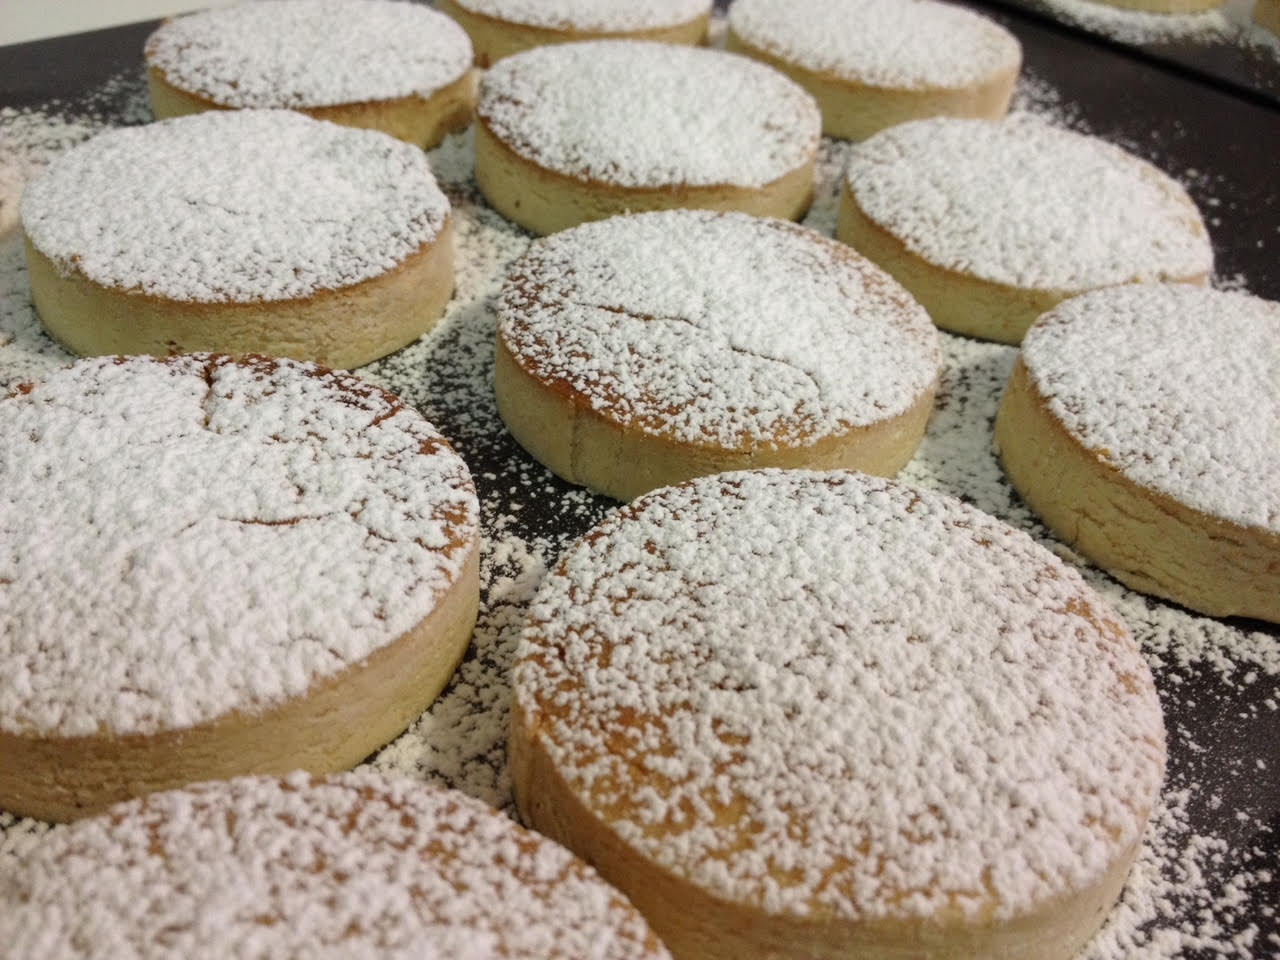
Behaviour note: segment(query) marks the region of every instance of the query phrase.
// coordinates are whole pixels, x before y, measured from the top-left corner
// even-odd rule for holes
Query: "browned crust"
[[[652,188],[623,187],[552,171],[520,155],[491,130],[483,116],[477,117],[475,181],[488,202],[498,213],[537,234],[546,235],[583,223],[624,213],[683,208],[740,211],[758,216],[795,220],[804,216],[812,202],[816,148],[807,162],[762,187],[743,187],[728,185],[693,186],[681,184]]]
[[[354,128],[379,130],[406,142],[428,149],[438,145],[446,135],[466,129],[473,120],[476,97],[476,80],[474,71],[468,70],[456,80],[425,98],[417,95],[391,99],[293,109],[315,118]],[[166,119],[212,110],[233,109],[175,85],[161,69],[148,64],[147,78],[151,104],[156,119]]]
[[[349,769],[404,730],[438,696],[466,651],[477,614],[479,593],[479,548],[475,540],[457,580],[439,597],[435,609],[417,626],[359,663],[315,683],[308,693],[254,715],[235,711],[196,726],[148,735],[102,733],[90,736],[66,737],[15,734],[0,729],[0,809],[44,820],[64,821],[90,815],[122,800],[199,781],[254,774],[282,775],[298,768],[319,774]]]
[[[1008,480],[1037,515],[1056,534],[1131,589],[1168,599],[1212,616],[1246,616],[1280,623],[1280,533],[1259,527],[1247,527],[1198,511],[1156,490],[1135,483],[1069,431],[1048,406],[1020,356],[1002,398],[995,423],[995,445]]]
[[[992,73],[980,83],[964,87],[926,87],[899,89],[868,85],[830,71],[813,71],[785,60],[741,38],[730,28],[726,41],[726,50],[746,55],[779,70],[815,97],[822,113],[824,135],[862,141],[882,129],[913,120],[942,115],[997,120],[1003,118],[1007,112],[1020,69],[1020,59],[1010,68]]]
[[[1255,23],[1279,37],[1280,37],[1280,0],[1256,0],[1253,12],[1253,18]]]
[[[26,253],[33,301],[46,331],[70,350],[81,355],[145,354],[160,356],[186,352],[255,353],[312,361],[343,369],[359,366],[399,349],[431,329],[443,314],[454,288],[452,221],[450,217],[434,239],[386,273],[338,290],[326,289],[302,299],[245,303],[208,303],[179,301],[97,284],[77,269],[63,270],[26,240]]]
[[[453,0],[438,0],[436,8],[456,21],[470,37],[474,51],[476,66],[486,68],[503,58],[542,45],[600,39],[624,39],[694,45],[706,44],[710,21],[710,11],[689,21],[668,26],[632,31],[589,31],[568,27],[561,29],[524,24],[468,10]]]

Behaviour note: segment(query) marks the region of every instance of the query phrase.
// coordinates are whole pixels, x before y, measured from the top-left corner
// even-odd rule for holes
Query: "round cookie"
[[[423,152],[380,133],[339,127],[287,111],[219,111],[106,133],[59,157],[27,188],[21,205],[32,297],[46,331],[77,354],[156,354],[203,351],[270,354],[346,368],[370,362],[415,340],[437,322],[454,290],[451,206],[435,182]]]
[[[537,595],[517,656],[510,755],[517,802],[526,821],[578,852],[627,893],[676,956],[727,958],[946,957],[1066,960],[1096,931],[1121,888],[1161,782],[1166,752],[1160,706],[1147,665],[1124,627],[1072,569],[1025,535],[958,501],[889,481],[845,472],[759,471],[717,475],[654,492],[609,517],[566,553]]]
[[[996,418],[995,439],[1007,477],[1026,501],[1054,532],[1125,584],[1215,616],[1242,615],[1280,623],[1280,444],[1280,305],[1248,296],[1179,285],[1133,285],[1088,294],[1063,303],[1030,328]]]
[[[478,505],[467,467],[420,415],[380,389],[353,377],[286,360],[185,355],[173,358],[97,358],[78,362],[35,385],[24,384],[0,404],[0,599],[6,626],[0,641],[0,809],[50,820],[72,819],[141,793],[245,773],[321,772],[351,767],[407,727],[443,688],[468,644],[478,605]]]
[[[824,134],[861,141],[885,127],[939,114],[999,120],[1006,114],[1021,64],[1021,47],[1016,37],[993,21],[964,8],[928,0],[738,0],[730,7],[727,49],[747,54],[784,72],[814,96],[822,110]]]
[[[669,957],[632,906],[570,853],[468,796],[404,780],[352,773],[314,782],[306,773],[281,779],[245,778],[159,794],[112,808],[107,814],[52,833],[0,883],[0,938],[15,955],[60,960],[83,957],[88,942],[94,955],[127,957],[447,957],[456,960],[578,960],[662,960]]]
[[[821,120],[816,104],[801,88],[774,70],[743,57],[699,48],[629,41],[598,41],[539,47],[500,61],[481,81],[476,130],[476,182],[497,212],[536,233],[547,234],[619,213],[678,208],[733,210],[788,219],[800,218],[810,205]]]
[[[1097,288],[1141,281],[1206,282],[1213,265],[1212,249],[1200,215],[1183,188],[1155,167],[1101,140],[1057,128],[1031,117],[1017,116],[1000,123],[954,118],[925,119],[886,130],[852,149],[841,200],[837,235],[892,274],[926,307],[936,324],[954,332],[1017,344],[1034,319],[1066,298]]]
[[[596,39],[618,38],[682,44],[698,44],[706,42],[713,3],[709,0],[654,0],[641,4],[628,0],[450,0],[439,0],[439,9],[453,18],[465,29],[473,44],[476,66],[487,67],[505,57],[540,45]]]
[[[564,478],[623,500],[698,475],[757,466],[851,468],[892,476],[910,459],[925,430],[942,364],[937,335],[926,313],[896,282],[847,247],[789,222],[732,213],[679,210],[618,217],[577,227],[536,242],[512,267],[500,298],[494,384],[500,413],[512,434],[533,456]]]
[[[422,147],[434,147],[449,133],[468,127],[474,110],[475,82],[471,72],[472,48],[464,31],[451,19],[424,6],[387,0],[279,0],[266,4],[256,2],[216,8],[166,21],[146,40],[145,52],[150,100],[157,120],[214,109],[286,108],[347,126],[376,129]]]

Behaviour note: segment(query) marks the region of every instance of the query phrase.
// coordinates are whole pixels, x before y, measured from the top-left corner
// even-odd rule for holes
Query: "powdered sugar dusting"
[[[898,89],[960,89],[981,84],[999,74],[1017,70],[1022,57],[1018,39],[995,22],[966,9],[931,0],[738,0],[730,8],[728,19],[732,33],[750,45],[810,71],[824,72],[871,86]]]
[[[816,102],[796,84],[762,64],[724,52],[674,45],[628,41],[600,41],[539,47],[501,60],[481,80],[478,115],[504,143],[524,158],[555,172],[623,187],[706,186],[714,185],[763,186],[804,165],[815,155],[822,123]]]
[[[425,98],[462,77],[471,68],[472,48],[466,33],[452,19],[425,6],[388,0],[276,0],[207,10],[165,22],[147,41],[145,53],[149,65],[160,70],[169,84],[223,106],[305,108],[393,99],[416,95]]]
[[[422,151],[375,131],[347,129],[287,111],[214,111],[140,127],[108,132],[63,155],[28,187],[22,203],[23,226],[36,248],[63,269],[77,269],[97,283],[182,301],[237,302],[299,298],[323,289],[338,289],[384,273],[435,239],[449,216],[449,203],[436,185]]]
[[[0,402],[0,525],[7,548],[0,560],[0,601],[6,611],[6,629],[0,639],[0,727],[13,732],[63,735],[150,732],[202,723],[234,709],[250,713],[305,693],[315,680],[338,672],[401,636],[431,613],[472,552],[477,523],[475,495],[466,467],[425,420],[384,393],[345,375],[316,375],[305,365],[273,360],[242,364],[196,357],[159,362],[147,358],[86,360]]]
[[[0,939],[14,955],[57,959],[83,956],[86,942],[101,956],[345,956],[479,960],[589,957],[610,960],[668,957],[635,909],[566,850],[518,826],[472,798],[397,779],[349,773],[318,782],[299,773],[282,780],[247,778],[151,796],[55,833],[13,874],[0,878]]]
[[[1245,295],[1182,285],[1132,285],[1095,292],[1066,302],[1036,322],[1023,345],[1023,358],[1033,383],[1052,412],[1080,442],[1132,480],[1218,518],[1280,532],[1280,442],[1280,305]]]
[[[537,242],[513,270],[499,305],[501,339],[523,369],[546,383],[564,383],[594,409],[615,422],[680,441],[740,449],[800,445],[903,414],[935,385],[941,364],[936,332],[926,313],[893,279],[842,245],[789,223],[744,215],[680,210],[629,216],[583,225]]]
[[[833,911],[840,916],[932,916],[943,910],[1004,920],[1092,884],[1138,839],[1163,777],[1165,736],[1151,675],[1125,630],[1070,568],[1011,528],[952,499],[858,474],[761,471],[718,475],[654,493],[614,515],[566,554],[537,597],[515,672],[516,700],[574,792],[621,837],[655,861],[714,894],[779,912]],[[777,549],[803,542],[803,553]]]
[[[1000,123],[956,118],[936,118],[900,125],[878,134],[852,149],[846,181],[862,211],[919,256],[936,265],[1009,286],[1067,292],[1142,280],[1186,280],[1211,273],[1213,261],[1209,239],[1196,208],[1182,187],[1153,166],[1104,141],[1055,128],[1031,116],[1019,115]]]
[[[513,23],[558,30],[602,33],[649,30],[680,25],[709,14],[712,6],[711,0],[647,0],[643,4],[631,0],[457,0],[458,6],[471,12]]]

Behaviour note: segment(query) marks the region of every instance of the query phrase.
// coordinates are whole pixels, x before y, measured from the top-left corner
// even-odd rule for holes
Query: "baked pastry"
[[[215,112],[106,133],[59,157],[25,191],[22,207],[32,297],[46,331],[79,354],[157,354],[194,351],[271,354],[347,368],[367,363],[412,341],[436,324],[453,292],[451,205],[437,186],[423,152],[377,132],[336,127],[286,110]]]
[[[631,898],[675,956],[749,960],[823,957],[1066,960],[1096,931],[1121,888],[1161,782],[1166,751],[1160,706],[1146,662],[1122,624],[1072,569],[1019,532],[958,501],[882,479],[847,472],[761,471],[722,474],[654,492],[613,514],[569,550],[539,590],[517,656],[510,759],[517,802],[525,821],[579,853]]]
[[[729,210],[796,220],[810,207],[821,122],[816,104],[800,87],[772,69],[742,57],[706,49],[629,41],[599,41],[538,47],[500,61],[481,81],[476,128],[476,183],[497,212],[536,233],[546,234],[619,213],[684,207]]]
[[[465,794],[368,774],[347,774],[316,781],[304,773],[280,779],[245,778],[152,795],[51,834],[0,881],[0,940],[13,955],[58,960],[94,955],[143,958],[210,957],[447,957],[462,960],[577,960],[584,957],[617,960],[669,957],[632,906],[571,854]]]
[[[892,476],[911,458],[925,431],[941,369],[939,341],[926,313],[896,282],[845,246],[794,224],[733,213],[679,210],[618,217],[577,227],[536,242],[511,268],[500,299],[494,380],[499,413],[522,447],[560,476],[622,500],[702,474],[759,466],[845,467]]]
[[[1125,584],[1215,616],[1239,615],[1280,622],[1280,423],[1280,305],[1245,295],[1177,285],[1135,285],[1096,292],[1065,302],[1030,328],[996,418],[995,439],[1007,477],[1028,504],[1055,533]]]
[[[1021,64],[1021,46],[1014,35],[990,19],[964,8],[928,0],[738,0],[730,8],[726,49],[747,54],[784,72],[816,98],[823,115],[823,132],[829,136],[861,140],[888,126],[939,114],[999,120],[1006,114]]]
[[[49,820],[68,820],[142,793],[243,773],[323,772],[351,767],[407,727],[442,689],[468,644],[478,604],[478,504],[467,468],[429,423],[390,395],[353,377],[286,360],[188,356],[169,358],[97,358],[79,362],[0,401],[0,602],[6,621],[0,644],[0,809]]]
[[[1157,168],[1104,141],[1058,128],[1027,115],[997,123],[955,118],[926,119],[886,130],[852,149],[841,200],[837,235],[893,275],[924,305],[939,326],[959,333],[1016,344],[1035,318],[1068,297],[1096,288],[1141,281],[1207,282],[1213,266],[1212,247],[1198,211],[1184,189]]]
[[[1280,37],[1280,0],[1256,0],[1253,10],[1253,19],[1260,26]]]
[[[627,0],[439,0],[438,9],[455,19],[466,31],[474,47],[476,66],[488,67],[502,58],[540,45],[594,39],[617,38],[684,44],[698,44],[706,42],[713,3],[709,0],[654,0],[641,4]]]
[[[216,8],[166,21],[146,40],[145,55],[152,110],[159,120],[213,109],[286,108],[347,126],[375,129],[422,147],[435,147],[448,133],[464,129],[472,121],[475,93],[471,45],[464,31],[448,17],[421,5],[383,0],[278,0],[269,4],[255,2]]]

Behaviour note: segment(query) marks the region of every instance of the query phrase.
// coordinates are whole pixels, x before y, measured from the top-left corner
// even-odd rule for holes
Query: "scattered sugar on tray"
[[[793,82],[765,65],[719,51],[675,45],[626,41],[599,41],[539,47],[499,61],[481,80],[478,116],[517,154],[545,168],[574,178],[593,179],[624,188],[666,187],[674,184],[761,187],[804,165],[820,140],[821,117],[813,98]]]
[[[549,29],[588,32],[616,32],[649,30],[685,23],[708,13],[711,5],[709,0],[649,0],[641,5],[630,0],[458,0],[458,5],[467,11],[505,21]]]
[[[170,84],[223,106],[303,108],[396,99],[415,95],[425,98],[463,77],[471,66],[473,48],[465,32],[450,18],[427,7],[385,0],[279,0],[271,4],[249,3],[207,10],[166,21],[146,42],[146,58]]]
[[[731,30],[748,44],[807,70],[851,79],[871,87],[918,90],[958,89],[982,83],[994,74],[1018,68],[1022,54],[1017,38],[994,21],[956,5],[923,0],[736,0],[727,15]]]
[[[546,382],[563,382],[608,418],[684,442],[716,444],[741,449],[803,443],[895,417],[907,411],[937,380],[940,359],[936,331],[926,312],[891,278],[844,246],[786,222],[730,213],[679,210],[644,214],[589,223],[537,241],[513,269],[500,301],[500,337],[525,371]]]

